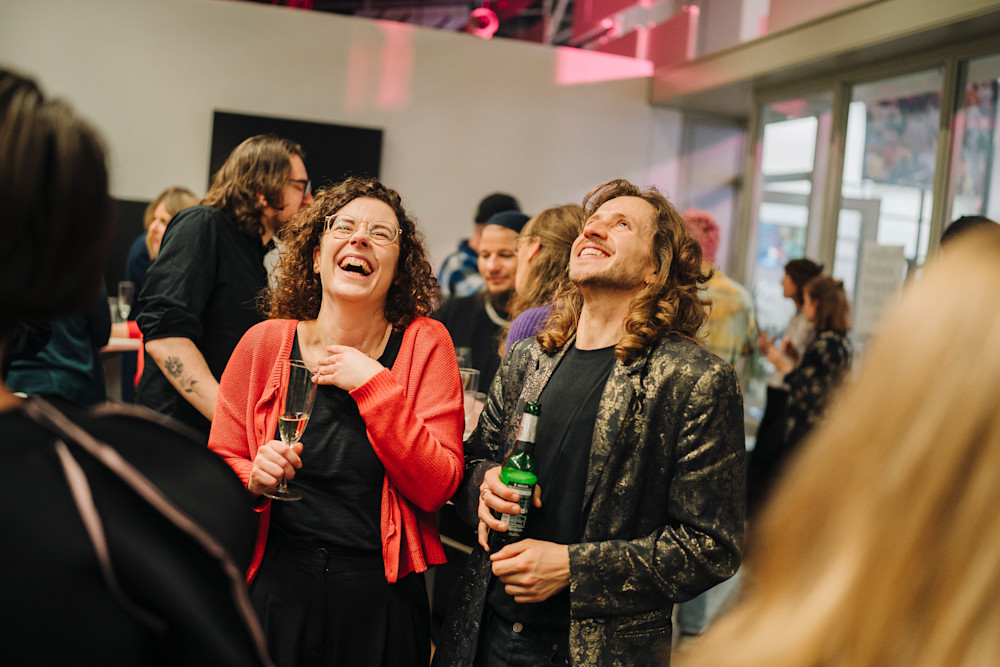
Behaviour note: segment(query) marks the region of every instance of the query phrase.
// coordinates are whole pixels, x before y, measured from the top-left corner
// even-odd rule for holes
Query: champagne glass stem
[[[288,494],[287,483],[287,478],[283,475],[276,489],[276,494],[284,496]],[[282,441],[285,445],[287,449],[291,449],[296,441],[289,442],[282,437]]]

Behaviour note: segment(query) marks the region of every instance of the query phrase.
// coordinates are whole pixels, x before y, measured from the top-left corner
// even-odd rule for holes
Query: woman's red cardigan
[[[392,367],[379,372],[365,384],[351,392],[366,426],[368,439],[385,468],[380,523],[386,580],[392,582],[411,572],[424,572],[428,566],[446,562],[434,514],[456,491],[463,472],[463,403],[462,388],[452,341],[443,324],[420,316],[405,329],[400,350]],[[275,437],[278,415],[278,392],[282,379],[280,361],[289,358],[298,320],[269,320],[253,326],[242,338],[229,361],[221,380],[208,446],[220,455],[247,485],[257,449]],[[262,559],[268,533],[270,501],[261,503],[255,552],[246,576],[248,583],[253,580]]]

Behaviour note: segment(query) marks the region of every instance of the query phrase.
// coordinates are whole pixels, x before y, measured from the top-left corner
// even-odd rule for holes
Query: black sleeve
[[[102,278],[97,295],[91,305],[87,318],[88,333],[96,348],[100,348],[107,344],[111,333],[111,318],[108,303],[108,292],[104,281]]]
[[[139,301],[140,314],[137,321],[146,341],[172,337],[187,338],[197,342],[203,334],[203,316],[214,287],[217,267],[219,213],[205,207],[193,207],[180,212],[165,231],[159,256],[150,266]]]
[[[477,426],[465,444],[464,451],[465,462],[463,479],[453,499],[458,515],[470,525],[478,525],[479,488],[488,469],[500,465],[507,453],[507,448],[514,440],[505,441],[505,431],[510,431],[512,418],[519,421],[521,415],[518,410],[521,391],[530,359],[529,348],[532,341],[520,341],[501,359],[501,365],[488,390],[486,401]]]
[[[145,234],[141,234],[132,244],[127,257],[125,269],[125,279],[132,282],[135,286],[133,310],[131,314],[131,319],[138,319],[138,299],[142,292],[146,274],[151,264],[145,245]]]
[[[2,356],[2,367],[0,367],[0,379],[5,378],[12,362],[17,359],[28,359],[32,358],[47,345],[51,337],[51,323],[46,320],[25,320],[18,323],[8,335],[6,341],[7,348]]]

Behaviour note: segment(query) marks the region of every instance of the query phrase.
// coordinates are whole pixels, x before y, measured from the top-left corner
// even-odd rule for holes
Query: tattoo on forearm
[[[186,393],[195,393],[194,387],[198,382],[191,377],[183,378],[183,364],[178,357],[167,357],[164,363],[165,369],[168,375],[177,380],[181,388]]]

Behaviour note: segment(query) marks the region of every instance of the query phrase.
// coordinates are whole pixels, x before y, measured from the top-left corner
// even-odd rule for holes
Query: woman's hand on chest
[[[339,345],[332,345],[327,348],[328,356],[322,357],[318,360],[317,384],[324,385],[333,385],[350,392],[366,383],[384,368],[381,363],[373,359],[354,347]]]

